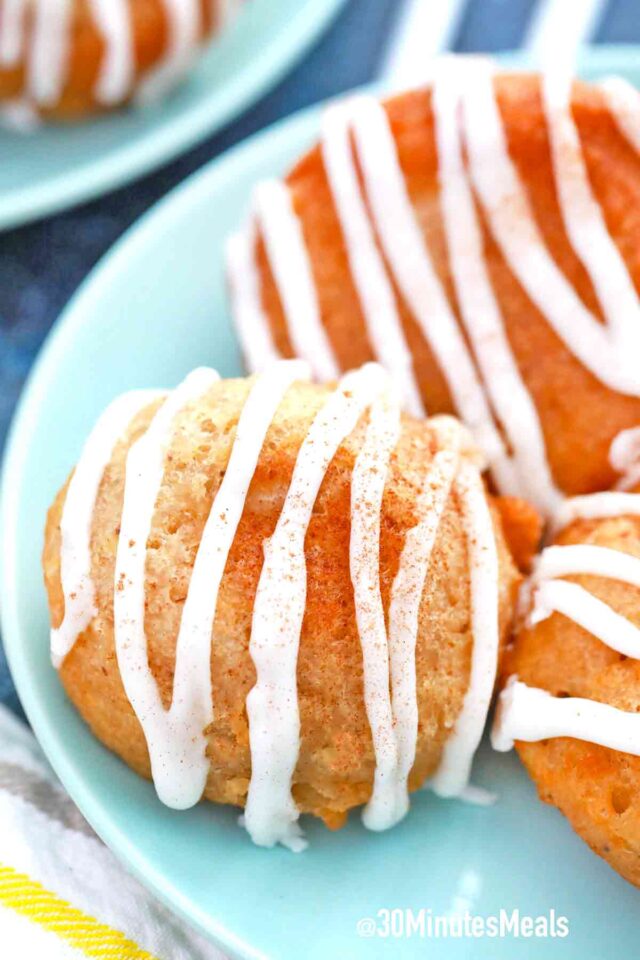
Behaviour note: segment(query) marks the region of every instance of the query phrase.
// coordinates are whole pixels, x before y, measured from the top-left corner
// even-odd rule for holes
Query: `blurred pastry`
[[[223,29],[239,5],[238,0],[75,0],[0,0],[0,107],[6,119],[25,122],[38,117],[59,120],[77,119],[85,115],[117,107],[133,99],[148,100],[159,97],[179,81],[189,69],[203,41]]]

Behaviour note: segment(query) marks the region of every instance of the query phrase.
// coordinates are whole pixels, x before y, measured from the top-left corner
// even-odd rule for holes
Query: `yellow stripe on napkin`
[[[0,863],[0,903],[57,935],[71,946],[84,952],[86,956],[98,960],[112,960],[116,957],[120,960],[158,960],[153,955],[139,947],[120,931],[100,922],[51,892],[25,874],[20,873],[10,866]]]

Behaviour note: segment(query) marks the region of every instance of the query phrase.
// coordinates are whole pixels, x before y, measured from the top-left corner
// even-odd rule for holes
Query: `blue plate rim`
[[[268,92],[305,53],[317,37],[336,15],[347,0],[304,0],[295,16],[250,65],[234,75],[220,88],[162,127],[75,173],[73,177],[58,176],[41,184],[13,191],[10,200],[0,199],[0,231],[17,227],[66,210],[115,190],[157,169],[187,151],[207,136],[221,129]]]

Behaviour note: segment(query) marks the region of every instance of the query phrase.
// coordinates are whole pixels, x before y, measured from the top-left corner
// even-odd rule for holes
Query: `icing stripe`
[[[640,630],[627,619],[577,584],[560,580],[550,580],[540,584],[534,595],[534,604],[529,620],[532,625],[542,621],[556,612],[561,613],[612,649],[631,657],[640,659]]]
[[[62,94],[66,80],[69,50],[71,13],[71,0],[50,0],[46,2],[39,1],[34,5],[31,44],[28,54],[26,80],[26,95],[41,106],[51,106],[57,102]]]
[[[130,15],[127,0],[89,0],[93,17],[103,37],[105,48],[94,93],[98,101],[107,105],[119,103],[125,100],[133,84],[135,67],[132,43]]]
[[[501,439],[495,427],[483,388],[478,378],[469,352],[434,267],[421,230],[415,215],[399,163],[396,146],[386,112],[381,104],[373,97],[361,97],[353,101],[353,129],[358,156],[377,233],[399,289],[416,319],[447,381],[456,408],[474,434],[506,488],[515,490],[516,484]]]
[[[281,361],[259,376],[253,385],[240,415],[230,456],[218,491],[213,501],[198,549],[182,614],[176,649],[176,661],[171,718],[173,723],[187,727],[194,724],[192,717],[195,705],[199,716],[196,726],[200,736],[207,725],[214,720],[210,685],[202,683],[202,674],[210,675],[210,652],[218,594],[227,561],[243,511],[248,492],[268,430],[285,393],[296,380],[307,379],[310,371],[303,361]],[[193,802],[200,798],[204,784],[193,794]]]
[[[260,376],[252,386],[241,413],[226,469],[208,516],[199,545],[182,614],[176,646],[174,681],[171,708],[164,711],[147,660],[143,624],[116,603],[116,642],[123,683],[147,737],[156,791],[164,803],[182,809],[198,802],[205,787],[209,764],[206,754],[205,728],[213,721],[210,654],[218,591],[266,434],[285,393],[295,380],[308,376],[307,365],[299,361],[282,361]],[[126,564],[149,528],[162,473],[163,448],[168,443],[176,414],[215,382],[213,371],[196,371],[174,393],[128,459],[127,476],[118,558]],[[116,599],[126,590],[144,593],[144,553],[128,585],[122,578],[123,562],[117,564]],[[133,508],[143,515],[137,529],[130,525]],[[149,494],[141,511],[144,490]]]
[[[607,106],[620,130],[635,150],[640,153],[640,94],[636,88],[622,77],[612,76],[601,81],[600,86],[606,98]]]
[[[26,12],[33,10],[33,18],[27,38],[25,94],[26,103],[50,108],[58,102],[64,90],[68,75],[73,22],[73,0],[0,0],[0,67],[10,68],[18,65],[24,53]],[[123,102],[131,91],[135,78],[135,63],[132,32],[132,17],[129,0],[87,0],[93,20],[104,41],[104,51],[94,91],[97,101],[107,106]],[[168,26],[168,43],[160,62],[144,79],[138,94],[141,99],[152,99],[164,92],[188,66],[201,32],[200,0],[162,0]],[[239,0],[213,0],[212,18],[219,30],[223,27],[239,7]],[[22,120],[15,109],[8,116]],[[14,127],[27,128],[24,122],[15,122]]]
[[[621,475],[615,485],[617,490],[627,490],[640,484],[640,426],[620,431],[611,443],[609,451],[609,461],[613,469]]]
[[[37,129],[40,124],[40,119],[36,109],[28,101],[18,99],[4,102],[0,107],[0,124],[7,129],[24,134],[30,133]]]
[[[538,558],[533,579],[535,584],[543,579],[582,574],[592,575],[615,579],[640,587],[640,559],[630,554],[606,547],[588,544],[571,544],[569,545],[556,545],[545,548]]]
[[[470,176],[489,221],[492,232],[510,268],[534,303],[557,334],[580,362],[602,382],[616,391],[640,396],[640,373],[635,362],[612,344],[611,331],[592,315],[557,266],[546,247],[533,215],[527,195],[508,152],[506,138],[493,88],[492,72],[480,62],[467,67],[468,80],[463,91],[463,120],[467,146]]]
[[[153,102],[165,94],[188,67],[198,43],[201,28],[200,15],[200,0],[163,0],[168,27],[169,35],[167,46],[162,61],[148,72],[138,87],[135,96],[138,101],[146,103]]]
[[[582,543],[547,547],[540,556],[533,575],[523,595],[526,603],[532,595],[533,604],[528,616],[529,626],[534,625],[556,612],[562,614],[613,650],[635,659],[640,659],[640,629],[627,618],[618,613],[579,584],[551,578],[576,575],[591,575],[613,579],[640,588],[640,558],[615,549]],[[496,750],[510,750],[515,740],[532,742],[552,737],[572,737],[639,755],[638,716],[603,704],[580,698],[554,698],[548,692],[529,687],[512,677],[500,696],[492,733],[492,744]],[[628,515],[640,515],[640,495],[610,492],[568,499],[555,517],[556,530],[578,519],[597,519]]]
[[[586,520],[601,519],[623,516],[640,516],[640,494],[612,491],[580,496],[566,499],[560,506],[553,519],[552,532],[561,530],[575,521],[582,519]]]
[[[259,184],[254,195],[254,208],[269,260],[281,298],[290,338],[296,355],[310,363],[315,376],[322,381],[338,379],[340,371],[322,323],[313,277],[300,222],[295,213],[290,192],[282,182],[274,180]]]
[[[502,491],[523,495],[547,514],[559,504],[560,496],[553,482],[547,460],[544,440],[536,407],[523,382],[507,338],[499,306],[493,291],[484,256],[483,239],[470,186],[464,167],[461,138],[457,120],[461,97],[474,78],[477,65],[474,60],[466,70],[446,63],[437,71],[432,98],[440,166],[441,200],[448,250],[461,316],[483,376],[486,390],[509,439],[514,460],[507,457],[501,443],[493,459],[494,472]]]
[[[389,370],[409,412],[419,417],[425,412],[414,373],[412,357],[405,340],[392,288],[387,276],[368,217],[366,207],[361,195],[350,139],[351,102],[345,102],[329,108],[323,117],[322,146],[323,161],[343,235],[349,261],[374,355]]]
[[[561,698],[554,697],[546,691],[528,686],[512,677],[500,696],[491,738],[493,748],[498,751],[509,751],[513,746],[515,740],[530,742],[559,737],[570,737],[634,755],[640,755],[640,715],[626,712],[606,704],[577,697]]]
[[[391,701],[389,655],[385,618],[380,587],[380,537],[382,500],[392,453],[400,436],[400,408],[394,398],[386,394],[374,402],[365,439],[354,466],[351,482],[350,570],[354,593],[355,615],[363,656],[364,701],[372,737],[376,762],[372,795],[363,813],[363,822],[369,829],[382,830],[391,827],[407,810],[396,810],[395,774],[398,760]]]
[[[91,527],[99,486],[116,444],[138,412],[161,395],[158,391],[141,391],[129,392],[119,397],[108,406],[97,422],[84,446],[66,493],[60,524],[61,541],[60,556],[60,575],[64,601],[64,617],[59,627],[51,630],[51,658],[54,666],[59,667],[79,636],[86,628],[96,614],[94,586],[91,577]]]
[[[470,571],[471,617],[473,644],[468,688],[452,733],[445,743],[440,764],[430,784],[435,793],[442,797],[463,796],[468,784],[472,761],[484,729],[496,678],[499,647],[499,574],[497,549],[491,514],[481,477],[477,469],[467,462],[462,462],[454,484],[463,514],[467,538]]]
[[[22,54],[24,39],[24,20],[26,7],[25,0],[0,0],[0,65],[9,68],[16,66],[19,62]]]
[[[396,575],[392,587],[389,611],[389,627],[388,636],[391,676],[392,705],[397,754],[397,766],[394,784],[396,819],[401,819],[409,808],[408,778],[415,761],[419,721],[417,696],[416,655],[420,607],[439,524],[446,505],[457,468],[459,456],[457,448],[459,444],[458,430],[447,430],[441,421],[433,420],[441,447],[447,438],[454,449],[438,449],[426,473],[416,507],[418,523],[407,532]]]
[[[234,318],[239,336],[246,367],[252,373],[260,371],[280,357],[272,337],[268,318],[263,309],[261,301],[260,279],[254,254],[255,233],[251,227],[230,237],[227,242],[226,253],[227,276]]]
[[[562,217],[573,248],[590,276],[606,318],[612,340],[617,342],[617,354],[622,364],[627,350],[631,350],[636,358],[640,353],[640,307],[633,283],[618,249],[607,228],[603,213],[592,191],[578,132],[570,108],[571,81],[560,72],[553,72],[542,76],[542,91],[553,161],[553,168]]]
[[[305,536],[319,489],[329,465],[340,445],[355,427],[359,418],[385,385],[386,377],[377,365],[369,364],[360,370],[346,375],[315,418],[300,448],[289,488],[274,533],[264,546],[265,559],[255,598],[250,645],[250,652],[256,668],[256,683],[247,697],[246,706],[249,721],[252,773],[245,811],[245,825],[255,843],[270,847],[278,842],[298,851],[306,845],[297,823],[299,814],[291,794],[291,782],[298,756],[300,727],[296,673],[298,649],[305,606],[306,586]]]
[[[617,550],[589,544],[550,546],[544,550],[538,559],[529,590],[533,590],[533,606],[528,618],[529,624],[535,624],[558,612],[569,618],[613,649],[630,656],[640,657],[640,630],[602,601],[593,596],[583,587],[576,584],[552,579],[569,575],[590,575],[614,579],[640,588],[640,559]]]
[[[171,440],[176,416],[189,404],[206,393],[219,378],[214,371],[203,368],[193,371],[167,399],[155,415],[147,431],[129,450],[126,465],[124,496],[116,558],[114,585],[114,633],[118,665],[126,694],[142,726],[148,746],[153,778],[158,795],[165,804],[179,809],[188,807],[200,798],[206,774],[202,732],[202,705],[211,699],[210,672],[203,667],[198,676],[201,689],[187,722],[173,723],[172,711],[165,711],[156,682],[149,667],[144,623],[145,615],[145,575],[146,545],[150,534],[155,504],[164,473],[164,453]]]

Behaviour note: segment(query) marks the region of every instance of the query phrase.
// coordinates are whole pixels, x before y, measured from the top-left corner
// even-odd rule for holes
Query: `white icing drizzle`
[[[608,108],[620,130],[635,150],[640,153],[640,94],[636,88],[622,77],[613,76],[606,78],[600,82],[600,87],[605,95]]]
[[[254,253],[255,231],[251,228],[239,232],[228,239],[226,247],[226,259],[227,275],[233,312],[247,369],[252,373],[259,372],[271,363],[275,362],[280,356],[271,335],[268,319],[262,306],[259,274]]]
[[[553,519],[552,532],[556,532],[579,519],[589,520],[626,516],[640,516],[640,494],[610,491],[569,498],[562,502]]]
[[[89,0],[91,10],[94,20],[102,35],[105,44],[105,48],[95,89],[96,100],[109,106],[124,101],[131,90],[134,78],[135,67],[128,0]]]
[[[108,406],[97,422],[84,446],[66,493],[60,524],[61,541],[60,554],[60,575],[64,601],[64,615],[60,627],[51,629],[51,658],[54,666],[59,667],[77,640],[96,614],[94,585],[91,576],[91,552],[90,547],[92,520],[99,488],[105,469],[111,458],[114,447],[137,412],[161,395],[156,391],[133,391],[119,397]]]
[[[388,368],[402,396],[407,410],[415,416],[420,416],[425,412],[413,367],[413,360],[404,336],[392,286],[387,276],[361,192],[354,160],[350,136],[351,103],[347,101],[330,107],[324,115],[322,137],[322,157],[344,239],[348,258],[374,355]]]
[[[542,90],[553,161],[553,168],[562,217],[573,248],[588,272],[603,310],[617,359],[624,365],[629,350],[636,359],[640,354],[640,304],[631,278],[621,255],[607,228],[602,210],[592,191],[577,128],[572,116],[570,104],[571,82],[563,71],[546,73],[542,78]]]
[[[200,704],[200,736],[207,724],[213,720],[210,684],[204,685],[200,676],[202,669],[209,675],[212,634],[219,587],[242,514],[248,492],[268,430],[285,393],[296,380],[309,378],[309,368],[303,361],[281,361],[259,376],[252,386],[239,419],[231,452],[221,484],[212,504],[198,549],[183,610],[176,650],[176,664],[171,718],[178,724],[189,725],[197,695],[203,698]]]
[[[310,363],[314,374],[321,382],[338,379],[340,371],[322,323],[313,277],[299,219],[295,213],[289,189],[281,181],[271,180],[258,185],[254,195],[254,208],[276,283],[281,295],[288,331],[296,355]]]
[[[619,580],[640,587],[640,559],[634,556],[615,549],[589,544],[553,545],[544,549],[537,560],[535,571],[532,578],[534,585],[539,583],[543,580],[571,575],[586,574]]]
[[[626,321],[618,319],[614,328],[601,324],[586,307],[555,263],[546,247],[533,215],[527,194],[509,154],[504,130],[494,90],[492,71],[479,62],[467,67],[468,82],[463,91],[463,112],[470,176],[489,221],[492,232],[509,266],[531,299],[577,359],[604,384],[621,393],[640,395],[640,372],[633,356],[623,349],[622,332],[627,333]],[[573,222],[585,212],[573,205],[585,198],[568,189],[559,199],[565,223]],[[556,181],[564,183],[567,177],[565,165],[569,160],[565,150],[556,150],[553,155]],[[562,134],[567,135],[566,114]]]
[[[200,800],[206,777],[206,758],[204,754],[203,731],[211,711],[209,656],[185,667],[178,663],[178,653],[190,656],[190,651],[178,637],[172,706],[169,711],[165,710],[154,678],[149,667],[145,631],[145,573],[147,545],[156,501],[163,477],[165,451],[171,440],[175,418],[186,406],[205,394],[219,378],[215,371],[201,368],[192,372],[167,399],[155,415],[146,433],[130,448],[126,462],[125,485],[114,578],[114,638],[119,669],[126,694],[142,726],[148,746],[153,779],[159,797],[167,805],[181,810]],[[183,692],[178,693],[176,680],[185,674],[200,687],[190,691],[190,711],[180,705]],[[175,718],[174,710],[180,711],[179,720]]]
[[[31,104],[23,100],[20,99],[8,101],[0,105],[0,124],[6,129],[22,134],[29,134],[35,132],[41,125],[40,119],[36,109]]]
[[[210,656],[214,620],[220,584],[268,428],[283,397],[293,381],[308,377],[308,366],[302,361],[282,361],[260,376],[252,386],[240,416],[224,476],[210,508],[191,575],[177,639],[172,701],[169,711],[163,707],[148,665],[140,601],[144,596],[144,552],[137,545],[146,543],[157,492],[162,478],[164,450],[170,438],[175,417],[185,405],[208,390],[218,377],[210,370],[197,370],[179,387],[156,416],[144,438],[131,450],[127,463],[127,480],[116,571],[116,646],[124,687],[146,734],[157,793],[166,804],[182,809],[197,803],[204,789],[208,770],[205,729],[213,719]]]
[[[278,842],[295,850],[303,849],[305,843],[297,823],[299,814],[291,794],[291,782],[299,752],[300,728],[296,671],[298,650],[306,597],[306,569],[304,542],[317,494],[328,467],[340,445],[355,427],[359,418],[387,383],[383,370],[374,364],[368,364],[359,370],[345,376],[315,418],[300,448],[289,488],[273,535],[264,545],[265,558],[255,599],[250,644],[250,652],[256,668],[256,683],[247,697],[246,707],[249,721],[252,773],[245,811],[246,828],[257,845],[271,846]]]
[[[32,107],[53,107],[61,97],[68,75],[74,0],[0,0],[0,68],[16,68],[24,54],[26,61],[25,101]],[[128,0],[87,0],[92,18],[103,39],[105,48],[94,90],[95,99],[106,106],[125,102],[132,90],[135,78],[135,62],[132,32],[132,19]],[[168,43],[161,60],[144,79],[138,94],[139,98],[145,100],[155,99],[177,80],[189,65],[201,33],[200,0],[162,0],[168,24]],[[239,0],[213,0],[212,16],[218,30],[224,27],[240,6]],[[31,30],[26,34],[26,8],[33,11]]]
[[[593,575],[618,580],[640,588],[640,559],[617,550],[589,544],[572,544],[547,547],[539,557],[529,587],[534,601],[527,621],[533,625],[558,612],[569,618],[613,649],[632,657],[640,658],[640,630],[580,585],[555,579],[569,575]]]
[[[555,612],[561,613],[600,640],[612,649],[631,657],[640,659],[640,630],[624,617],[619,614],[580,585],[560,580],[550,580],[542,583],[537,589],[534,596],[534,605],[529,619],[531,624],[535,624],[546,619]]]
[[[581,585],[555,578],[577,575],[589,575],[613,579],[640,589],[640,558],[615,549],[583,543],[547,547],[540,556],[524,595],[526,602],[533,601],[527,618],[530,626],[544,620],[554,612],[561,613],[613,650],[635,659],[640,659],[640,629]],[[576,697],[555,698],[545,691],[530,687],[512,677],[500,696],[492,733],[492,744],[496,750],[506,751],[512,748],[515,740],[531,742],[554,737],[572,737],[640,756],[639,716],[607,705]],[[577,519],[596,519],[630,515],[640,516],[640,495],[613,492],[575,498],[566,501],[556,518],[555,529],[559,529]]]
[[[503,752],[512,749],[516,740],[530,742],[559,737],[570,737],[634,755],[640,755],[640,714],[630,713],[606,704],[578,697],[558,698],[539,688],[532,688],[512,677],[500,695],[491,740],[494,749]]]
[[[301,744],[296,672],[298,649],[306,602],[305,537],[319,490],[334,455],[365,413],[369,413],[363,444],[357,455],[352,475],[350,565],[357,628],[362,648],[365,707],[371,730],[376,762],[372,795],[362,818],[368,827],[379,831],[395,824],[408,810],[407,780],[415,759],[418,722],[417,685],[415,656],[420,606],[438,526],[453,483],[462,507],[469,552],[474,647],[468,692],[436,778],[438,793],[461,796],[471,795],[466,783],[494,679],[497,642],[497,560],[490,513],[465,429],[450,417],[433,420],[436,448],[416,502],[417,523],[407,533],[391,592],[388,635],[380,591],[380,537],[382,502],[391,458],[400,434],[400,405],[390,376],[376,363],[346,375],[321,408],[300,447],[289,488],[273,534],[264,546],[265,557],[255,599],[249,649],[256,668],[256,682],[246,701],[252,769],[244,822],[255,843],[270,846],[279,841],[297,851],[305,846],[290,788]],[[126,459],[122,510],[114,573],[114,643],[123,686],[146,737],[154,783],[160,800],[179,810],[200,800],[209,771],[206,730],[214,718],[211,682],[211,652],[218,592],[267,432],[287,389],[295,380],[310,377],[309,365],[301,361],[281,361],[272,365],[252,383],[241,411],[224,476],[210,507],[194,562],[177,637],[171,706],[166,710],[148,660],[145,614],[147,544],[165,471],[165,456],[176,430],[186,423],[187,409],[208,393],[219,377],[212,369],[196,369],[161,404],[143,435],[130,448]],[[68,489],[62,516],[61,575],[66,610],[61,626],[52,632],[52,648],[58,664],[96,613],[91,573],[91,525],[100,482],[116,443],[137,411],[161,395],[156,391],[138,391],[121,397],[107,409],[90,435]]]
[[[384,393],[371,407],[369,424],[363,446],[356,459],[351,482],[350,570],[353,587],[356,620],[363,656],[364,703],[371,732],[376,762],[372,795],[363,813],[363,822],[369,829],[384,830],[396,823],[406,811],[396,809],[395,774],[398,762],[398,756],[390,691],[389,648],[380,585],[380,558],[379,553],[382,499],[388,473],[390,458],[400,435],[400,407],[394,397]]]
[[[630,276],[590,185],[579,134],[570,109],[570,83],[564,70],[542,78],[542,91],[559,205],[569,240],[592,280],[606,318],[604,324],[587,308],[548,251],[509,149],[493,83],[493,66],[484,58],[446,58],[434,72],[432,103],[438,152],[443,222],[461,322],[473,349],[470,353],[434,266],[400,166],[397,149],[385,109],[371,97],[356,97],[330,108],[325,115],[321,142],[322,156],[373,353],[406,388],[405,405],[414,414],[420,409],[418,387],[402,326],[392,280],[412,312],[447,381],[456,408],[487,455],[499,489],[527,497],[549,516],[558,510],[561,498],[551,475],[539,414],[514,357],[486,262],[482,232],[475,207],[474,190],[509,268],[558,336],[584,367],[612,390],[640,397],[640,369],[635,361],[640,351],[640,305]],[[300,224],[284,203],[268,225],[274,235],[291,237],[269,253],[296,353],[296,325],[304,339],[309,316],[319,325],[318,298]],[[640,129],[640,95],[612,82],[603,86],[618,122],[622,97],[629,120],[625,125]],[[285,249],[303,269],[289,269]],[[253,276],[245,275],[238,283],[261,285]],[[259,319],[269,333],[269,318],[263,312]]]
[[[421,230],[416,218],[398,160],[397,150],[386,112],[381,104],[373,97],[361,97],[353,101],[352,116],[354,138],[372,215],[381,244],[400,291],[410,307],[446,378],[456,407],[486,453],[503,488],[515,490],[517,485],[502,442],[494,423],[484,392],[465,342],[434,267]]]
[[[136,100],[143,103],[155,102],[169,90],[189,67],[198,43],[201,26],[200,17],[200,0],[164,0],[165,13],[168,25],[168,41],[162,61],[148,73],[144,77],[135,95]]]
[[[527,498],[548,515],[558,506],[560,495],[554,484],[547,460],[544,439],[536,407],[524,384],[507,338],[499,306],[492,287],[485,261],[482,235],[469,182],[464,166],[458,116],[462,96],[474,77],[477,62],[472,60],[469,74],[456,63],[445,62],[436,74],[432,98],[440,167],[441,199],[449,255],[462,319],[476,355],[488,394],[509,439],[513,452],[512,461],[507,455],[502,443],[492,463],[497,481],[504,491],[519,494]]]
[[[26,9],[26,0],[0,0],[0,66],[10,68],[15,66],[19,63],[22,53],[24,38],[24,20]]]
[[[627,490],[640,484],[640,426],[623,430],[617,434],[611,444],[609,452],[609,461],[611,465],[621,476],[616,484],[616,488],[620,490]]]
[[[431,787],[440,797],[463,796],[468,786],[472,761],[484,729],[496,678],[499,646],[499,572],[497,548],[490,509],[480,474],[470,463],[462,461],[455,482],[455,489],[463,514],[467,537],[470,573],[472,648],[469,685],[452,733],[445,743],[439,766],[431,781]]]
[[[34,5],[31,43],[28,53],[26,83],[26,97],[41,106],[51,106],[58,101],[64,88],[69,53],[71,10],[71,0],[40,0]]]
[[[415,659],[420,607],[433,549],[440,522],[458,466],[460,438],[460,428],[456,421],[437,417],[432,422],[440,446],[427,470],[416,506],[418,521],[407,533],[391,592],[388,637],[391,679],[392,706],[397,755],[397,763],[394,781],[395,821],[402,818],[409,808],[408,778],[415,761],[418,730],[418,712],[416,666]]]
[[[488,807],[494,805],[498,798],[498,794],[492,792],[480,786],[468,783],[464,788],[457,796],[458,799],[467,804],[483,807]]]

